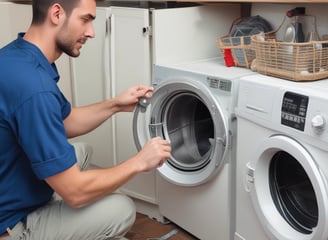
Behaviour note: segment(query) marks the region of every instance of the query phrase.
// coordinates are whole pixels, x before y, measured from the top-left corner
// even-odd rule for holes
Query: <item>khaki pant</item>
[[[135,221],[135,207],[133,201],[129,198],[120,194],[112,194],[85,207],[77,209],[70,208],[64,201],[55,199],[46,205],[40,208],[28,215],[26,225],[20,222],[12,229],[9,232],[9,237],[1,238],[8,240],[94,240],[117,239],[121,239]],[[77,143],[72,145],[74,145],[80,167],[82,170],[88,167],[92,150],[88,145],[81,143]]]

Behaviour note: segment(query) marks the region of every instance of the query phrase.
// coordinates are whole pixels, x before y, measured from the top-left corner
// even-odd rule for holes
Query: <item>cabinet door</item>
[[[83,46],[79,57],[75,58],[71,58],[71,68],[73,88],[73,105],[77,107],[91,104],[102,101],[111,97],[110,91],[112,83],[110,76],[109,46],[110,42],[108,22],[109,24],[109,19],[110,9],[105,7],[97,7],[96,12],[97,17],[94,22],[95,38],[91,39]],[[74,139],[71,141],[81,141],[89,143],[93,148],[92,164],[101,167],[108,167],[113,166],[114,153],[113,144],[113,135],[112,120],[109,119],[95,130],[87,134]]]
[[[114,91],[116,95],[129,87],[139,84],[151,85],[151,81],[150,76],[151,72],[150,53],[150,41],[147,29],[149,25],[149,14],[147,9],[130,8],[112,7],[111,28],[111,34],[112,74],[114,85]],[[136,154],[137,150],[134,143],[133,136],[132,125],[133,113],[120,113],[115,116],[115,137],[116,157],[117,163],[122,162]],[[152,171],[140,174],[124,185],[120,190],[133,197],[153,203],[156,203],[155,192],[155,171]]]

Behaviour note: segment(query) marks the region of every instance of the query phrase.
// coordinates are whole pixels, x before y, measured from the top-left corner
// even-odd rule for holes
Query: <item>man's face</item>
[[[80,54],[80,49],[86,42],[88,38],[93,38],[95,35],[93,25],[93,21],[96,15],[96,0],[80,0],[80,4],[75,8],[72,11],[71,15],[66,17],[65,21],[61,27],[57,35],[56,39],[56,43],[58,50],[63,52],[73,57],[78,57]]]

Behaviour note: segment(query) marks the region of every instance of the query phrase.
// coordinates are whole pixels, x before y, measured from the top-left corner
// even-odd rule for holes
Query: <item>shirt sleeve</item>
[[[30,162],[32,169],[39,179],[43,179],[64,171],[76,163],[76,158],[73,146],[68,142],[63,122],[63,119],[67,117],[68,112],[67,107],[71,108],[59,98],[60,97],[51,92],[44,92],[40,93],[37,93],[22,104],[17,110],[15,114],[18,131],[18,140],[21,146]]]

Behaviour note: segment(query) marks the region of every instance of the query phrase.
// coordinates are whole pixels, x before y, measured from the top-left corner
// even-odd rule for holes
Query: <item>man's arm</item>
[[[154,168],[161,166],[170,156],[171,149],[169,144],[166,140],[156,137],[147,142],[141,151],[131,158],[120,164],[111,168],[103,169],[96,169],[80,171],[77,164],[60,173],[45,179],[48,184],[62,197],[67,204],[74,208],[82,207],[106,195],[110,194],[137,174],[141,172],[148,171]]]
[[[86,106],[75,108],[74,107],[68,117],[64,120],[64,124],[66,132],[68,138],[79,136],[87,133],[95,129],[114,114],[118,112],[130,112],[134,110],[135,106],[138,102],[140,97],[150,97],[154,88],[140,85],[128,89],[122,93],[118,96],[108,100]]]

